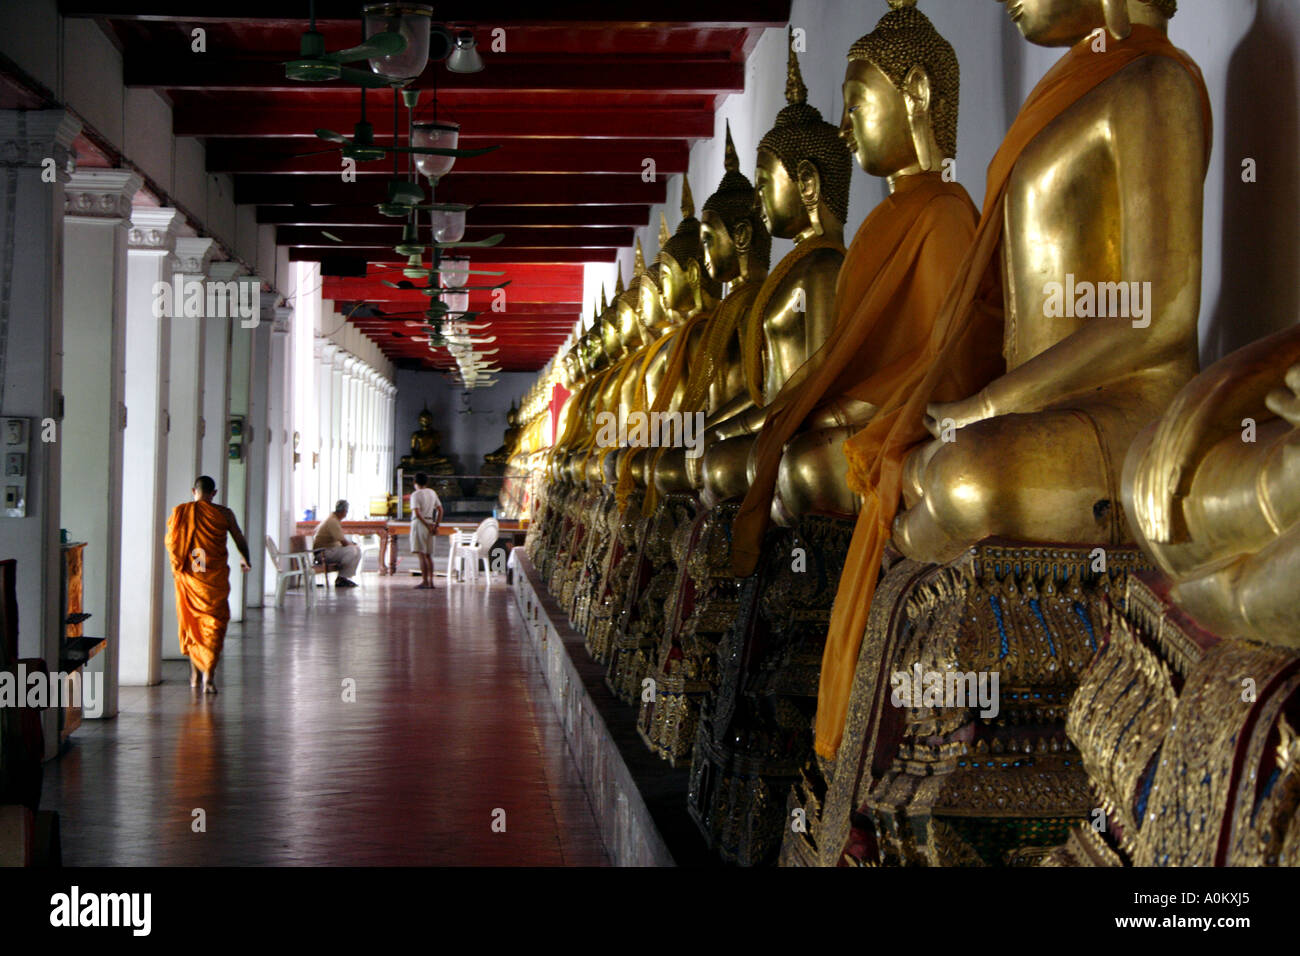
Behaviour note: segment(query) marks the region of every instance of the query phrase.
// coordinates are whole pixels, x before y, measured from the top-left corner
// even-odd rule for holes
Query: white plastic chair
[[[456,571],[458,561],[460,575],[459,580],[464,581],[466,576],[465,571],[465,561],[469,559],[471,572],[475,571],[473,559],[474,534],[470,532],[452,531],[449,537],[450,547],[447,562],[447,578],[450,583]]]
[[[313,588],[309,585],[315,581],[309,581],[302,559],[303,555],[280,552],[271,536],[267,535],[265,540],[267,551],[277,576],[276,583],[275,606],[282,607],[287,586],[290,581],[296,579],[302,587],[307,608],[313,605]],[[282,562],[288,565],[283,567]]]
[[[367,555],[374,555],[376,562],[376,569],[374,573],[378,575],[380,568],[381,549],[380,536],[376,534],[368,534],[357,538],[360,549],[360,562],[358,566],[358,577],[363,587],[365,583],[365,563]]]
[[[474,579],[477,580],[478,572],[478,566],[481,564],[487,583],[491,583],[491,576],[490,557],[492,549],[500,534],[498,521],[494,518],[487,518],[479,524],[473,535],[473,540],[468,549],[471,555],[471,566]]]

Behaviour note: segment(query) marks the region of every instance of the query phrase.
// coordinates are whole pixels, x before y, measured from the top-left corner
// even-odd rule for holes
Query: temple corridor
[[[219,695],[206,699],[188,687],[186,663],[168,659],[159,686],[124,688],[117,718],[86,723],[60,760],[47,764],[43,803],[61,814],[65,865],[604,865],[606,860],[592,812],[530,648],[520,640],[517,611],[505,585],[446,584],[441,578],[435,592],[415,591],[407,574],[381,578],[366,572],[365,587],[328,593],[309,613],[293,591],[280,610],[270,605],[230,628],[218,676]],[[505,810],[505,832],[493,832],[493,810]],[[355,680],[355,702],[343,701],[347,679]],[[195,832],[198,809],[204,810],[206,832]]]

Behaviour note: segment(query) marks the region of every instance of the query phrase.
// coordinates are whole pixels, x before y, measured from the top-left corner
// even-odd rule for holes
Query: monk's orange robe
[[[230,591],[228,558],[226,541],[230,526],[225,509],[203,501],[180,504],[174,508],[168,522],[166,546],[174,575],[180,649],[201,670],[208,672],[218,662],[230,616],[228,601]]]
[[[755,449],[756,473],[733,525],[732,553],[734,574],[747,577],[757,566],[785,444],[819,405],[832,399],[847,398],[881,406],[923,354],[934,321],[956,271],[973,238],[978,214],[965,189],[936,172],[904,177],[894,192],[876,207],[859,228],[840,270],[835,296],[836,320],[825,344],[786,382],[757,438]]]
[[[1106,53],[1094,52],[1091,38],[1080,42],[1053,66],[1029,95],[987,170],[985,201],[971,249],[964,258],[941,309],[926,349],[866,428],[845,442],[850,487],[864,498],[838,588],[823,657],[816,722],[816,752],[833,760],[840,746],[859,653],[883,555],[901,499],[903,462],[910,451],[931,438],[923,423],[927,404],[968,398],[1006,370],[1000,349],[1003,341],[1002,237],[1007,186],[1018,159],[1029,144],[1053,121],[1099,85],[1145,55],[1166,56],[1181,64],[1200,86],[1207,139],[1211,128],[1209,101],[1199,69],[1188,56],[1174,47],[1160,30],[1135,24],[1129,37],[1118,42],[1109,36]]]

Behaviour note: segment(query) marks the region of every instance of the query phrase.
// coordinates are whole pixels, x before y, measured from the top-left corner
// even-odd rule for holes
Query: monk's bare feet
[[[205,694],[214,694],[218,693],[218,689],[215,683],[215,673],[209,672],[204,674],[203,679],[203,690]]]
[[[191,660],[190,665],[191,669],[190,674],[190,679],[189,683],[191,688],[197,688],[199,684],[199,671]]]

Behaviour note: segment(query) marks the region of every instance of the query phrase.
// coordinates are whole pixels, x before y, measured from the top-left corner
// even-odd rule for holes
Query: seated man
[[[360,547],[345,537],[340,522],[348,515],[349,503],[345,500],[338,500],[333,511],[317,528],[313,542],[313,549],[320,552],[321,558],[326,564],[336,565],[339,569],[335,583],[336,587],[357,587],[352,577],[356,572],[361,559]]]

